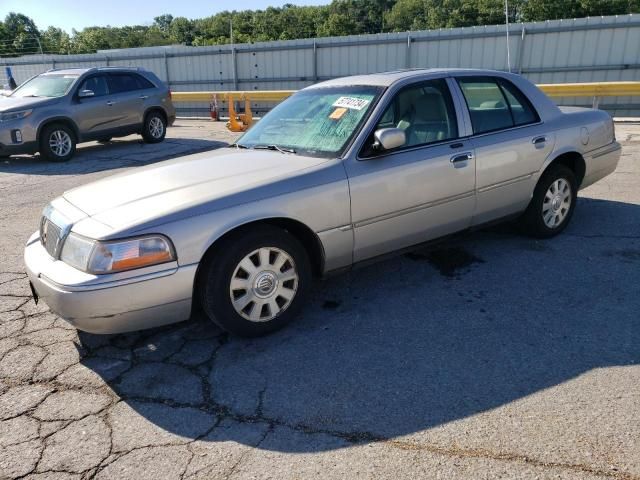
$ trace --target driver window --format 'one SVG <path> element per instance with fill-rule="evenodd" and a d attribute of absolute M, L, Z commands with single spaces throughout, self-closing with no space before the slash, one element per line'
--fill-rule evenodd
<path fill-rule="evenodd" d="M 403 148 L 425 145 L 457 138 L 458 132 L 455 110 L 445 79 L 439 79 L 422 83 L 416 86 L 409 87 L 399 92 L 389 106 L 376 126 L 374 131 L 383 128 L 399 128 L 405 131 L 407 141 Z"/>
<path fill-rule="evenodd" d="M 90 90 L 94 92 L 94 97 L 107 95 L 108 91 L 106 77 L 103 75 L 97 75 L 86 79 L 82 84 L 79 91 L 86 90 Z"/>

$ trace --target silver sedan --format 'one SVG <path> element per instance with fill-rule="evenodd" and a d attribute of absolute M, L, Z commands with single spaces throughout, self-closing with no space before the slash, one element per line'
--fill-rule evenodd
<path fill-rule="evenodd" d="M 123 173 L 67 192 L 46 207 L 38 231 L 26 242 L 25 262 L 34 293 L 80 330 L 103 333 L 122 332 L 185 320 L 198 302 L 211 320 L 234 334 L 253 336 L 267 334 L 289 323 L 303 306 L 313 278 L 448 235 L 504 219 L 517 219 L 525 232 L 544 239 L 558 234 L 568 225 L 576 206 L 577 191 L 614 172 L 621 153 L 609 114 L 591 109 L 559 108 L 536 87 L 520 76 L 495 71 L 442 69 L 402 71 L 337 79 L 307 87 L 280 104 L 229 148 L 177 159 Z"/>

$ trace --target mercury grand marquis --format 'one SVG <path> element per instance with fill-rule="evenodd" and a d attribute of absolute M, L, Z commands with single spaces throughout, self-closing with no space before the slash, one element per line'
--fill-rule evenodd
<path fill-rule="evenodd" d="M 220 327 L 238 335 L 259 336 L 289 324 L 304 304 L 313 278 L 422 243 L 499 220 L 516 219 L 525 232 L 544 239 L 559 234 L 567 226 L 576 207 L 576 193 L 613 172 L 621 155 L 611 117 L 603 111 L 557 106 L 534 85 L 518 75 L 495 71 L 441 69 L 400 71 L 335 79 L 305 88 L 278 105 L 234 144 L 226 148 L 138 168 L 68 191 L 45 207 L 39 229 L 28 241 L 23 255 L 34 295 L 43 299 L 51 309 L 81 330 L 98 333 L 123 332 L 186 320 L 197 305 Z"/>

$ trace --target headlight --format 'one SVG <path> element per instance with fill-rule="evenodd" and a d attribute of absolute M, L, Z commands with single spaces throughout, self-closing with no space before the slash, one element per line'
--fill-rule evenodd
<path fill-rule="evenodd" d="M 32 109 L 27 110 L 17 111 L 12 112 L 0 113 L 0 122 L 22 119 L 28 117 L 32 113 Z"/>
<path fill-rule="evenodd" d="M 160 235 L 151 235 L 130 239 L 103 242 L 90 240 L 72 233 L 65 240 L 61 256 L 61 260 L 78 269 L 95 274 L 112 273 L 165 263 L 176 259 L 173 247 L 168 238 Z"/>
<path fill-rule="evenodd" d="M 60 258 L 64 262 L 80 270 L 86 271 L 91 253 L 96 242 L 92 240 L 80 236 L 70 232 L 64 243 Z"/>

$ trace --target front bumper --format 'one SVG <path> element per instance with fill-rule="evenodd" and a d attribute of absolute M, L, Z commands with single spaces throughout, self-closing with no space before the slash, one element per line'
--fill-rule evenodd
<path fill-rule="evenodd" d="M 0 156 L 30 153 L 35 153 L 38 149 L 36 130 L 26 119 L 16 121 L 4 122 L 0 124 Z M 19 133 L 19 139 L 16 135 L 17 130 Z"/>
<path fill-rule="evenodd" d="M 197 265 L 181 266 L 174 265 L 168 269 L 141 274 L 136 272 L 124 277 L 120 274 L 98 276 L 87 274 L 51 257 L 42 246 L 36 233 L 30 239 L 25 248 L 24 257 L 28 277 L 39 297 L 46 302 L 50 309 L 80 330 L 95 333 L 119 333 L 153 327 L 178 322 L 189 318 L 191 311 L 193 286 Z"/>

